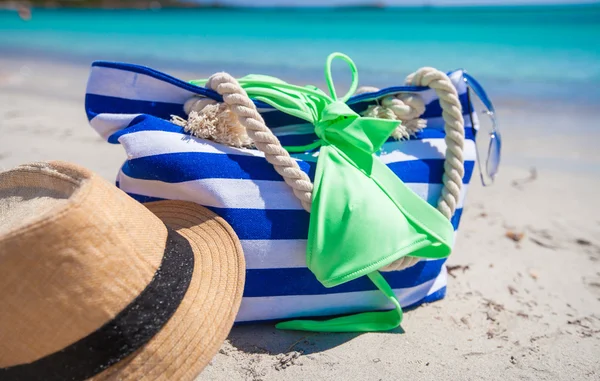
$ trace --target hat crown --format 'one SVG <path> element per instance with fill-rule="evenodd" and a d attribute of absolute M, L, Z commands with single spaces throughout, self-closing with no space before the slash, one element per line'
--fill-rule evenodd
<path fill-rule="evenodd" d="M 0 231 L 0 302 L 3 306 L 0 310 L 0 368 L 31 362 L 62 349 L 95 331 L 125 308 L 150 282 L 161 262 L 165 248 L 167 229 L 154 214 L 109 183 L 87 170 L 64 163 L 41 163 L 19 167 L 0 174 Z"/>

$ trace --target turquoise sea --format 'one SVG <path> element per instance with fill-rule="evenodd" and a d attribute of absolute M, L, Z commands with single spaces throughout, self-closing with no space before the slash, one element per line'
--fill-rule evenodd
<path fill-rule="evenodd" d="M 324 60 L 333 50 L 349 54 L 358 66 L 361 84 L 380 86 L 401 84 L 407 74 L 422 66 L 432 66 L 445 71 L 463 68 L 479 79 L 496 99 L 549 99 L 596 104 L 600 101 L 600 5 L 574 6 L 460 8 L 320 9 L 166 9 L 154 11 L 112 10 L 33 10 L 31 21 L 22 21 L 14 11 L 0 11 L 0 56 L 32 56 L 90 64 L 94 60 L 114 60 L 148 65 L 161 70 L 183 70 L 201 75 L 224 70 L 238 76 L 253 73 L 269 74 L 300 83 L 322 83 Z"/>

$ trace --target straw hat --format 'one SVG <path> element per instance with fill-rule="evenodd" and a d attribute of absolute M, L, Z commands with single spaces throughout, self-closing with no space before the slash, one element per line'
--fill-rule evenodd
<path fill-rule="evenodd" d="M 192 380 L 207 365 L 230 331 L 241 301 L 245 272 L 245 264 L 240 242 L 231 227 L 214 213 L 193 203 L 178 201 L 161 201 L 142 205 L 92 172 L 68 163 L 50 162 L 24 165 L 0 174 L 0 380 L 172 380 Z"/>

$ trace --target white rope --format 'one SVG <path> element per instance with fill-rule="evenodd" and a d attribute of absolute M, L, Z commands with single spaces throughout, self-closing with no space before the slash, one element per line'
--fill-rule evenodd
<path fill-rule="evenodd" d="M 224 102 L 237 117 L 240 124 L 245 127 L 248 135 L 258 150 L 264 153 L 267 161 L 272 164 L 277 172 L 283 177 L 285 182 L 291 187 L 295 195 L 301 202 L 304 209 L 309 212 L 311 208 L 313 186 L 307 174 L 300 169 L 297 163 L 281 145 L 278 139 L 266 125 L 262 117 L 258 112 L 254 104 L 234 77 L 226 73 L 217 73 L 209 78 L 206 87 L 214 90 L 223 97 Z"/>
<path fill-rule="evenodd" d="M 385 119 L 399 120 L 403 122 L 392 132 L 392 137 L 398 140 L 409 138 L 426 127 L 426 120 L 419 117 L 425 112 L 425 105 L 421 97 L 415 94 L 404 93 L 406 94 L 391 95 L 384 97 L 375 105 L 371 105 L 363 112 L 363 116 Z M 378 91 L 378 89 L 371 87 L 363 87 L 358 89 L 357 93 Z"/>
<path fill-rule="evenodd" d="M 406 77 L 406 85 L 430 87 L 435 90 L 442 108 L 442 114 L 445 124 L 445 142 L 447 147 L 445 156 L 443 182 L 444 186 L 439 200 L 437 209 L 447 218 L 451 219 L 456 209 L 460 195 L 464 173 L 464 120 L 462 114 L 462 109 L 457 92 L 448 76 L 435 68 L 425 67 Z M 397 118 L 408 124 L 407 130 L 412 130 L 415 122 L 425 110 L 424 104 L 422 108 L 415 100 L 417 95 L 402 94 L 383 102 L 380 107 L 389 109 Z M 404 257 L 380 269 L 384 271 L 392 271 L 404 269 L 415 265 L 420 259 L 416 257 Z M 378 113 L 385 114 L 385 110 Z"/>
<path fill-rule="evenodd" d="M 445 137 L 446 149 L 443 180 L 444 186 L 438 205 L 438 209 L 446 218 L 451 219 L 456 209 L 460 195 L 464 173 L 464 157 L 463 153 L 465 136 L 462 108 L 456 89 L 446 74 L 433 68 L 425 67 L 407 77 L 407 83 L 416 86 L 426 86 L 434 89 L 439 98 L 445 125 Z"/>
<path fill-rule="evenodd" d="M 310 212 L 311 208 L 313 185 L 308 177 L 299 167 L 297 163 L 281 145 L 278 139 L 265 124 L 263 119 L 243 88 L 239 84 L 235 78 L 226 73 L 217 73 L 210 77 L 206 85 L 220 94 L 223 98 L 227 108 L 236 116 L 238 121 L 246 130 L 248 136 L 258 150 L 264 153 L 267 160 L 292 188 L 295 195 L 301 202 L 304 209 Z M 457 92 L 447 75 L 435 69 L 425 67 L 407 77 L 407 84 L 415 86 L 427 86 L 433 88 L 439 97 L 445 123 L 446 141 L 447 148 L 443 179 L 444 186 L 437 208 L 448 220 L 452 217 L 459 199 L 464 171 L 463 149 L 464 145 L 464 123 L 461 106 Z M 405 138 L 423 128 L 426 124 L 420 117 L 425 110 L 425 105 L 419 96 L 412 94 L 403 94 L 384 98 L 379 105 L 370 108 L 366 112 L 371 116 L 388 119 L 398 119 L 403 121 L 404 128 L 396 133 L 401 138 Z M 209 106 L 215 107 L 217 102 L 204 98 L 195 97 L 185 102 L 184 109 L 191 117 L 186 121 L 180 118 L 174 118 L 172 122 L 188 127 L 193 113 L 198 121 L 203 111 Z M 391 271 L 407 268 L 417 263 L 420 259 L 413 257 L 403 257 L 380 270 Z M 357 92 L 374 92 L 378 89 L 362 87 Z"/>

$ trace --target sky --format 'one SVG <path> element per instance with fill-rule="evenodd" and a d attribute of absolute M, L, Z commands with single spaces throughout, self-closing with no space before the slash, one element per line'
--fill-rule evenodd
<path fill-rule="evenodd" d="M 221 4 L 229 5 L 250 6 L 328 6 L 351 5 L 379 4 L 390 6 L 421 6 L 425 5 L 436 6 L 456 6 L 479 5 L 518 5 L 525 4 L 530 5 L 541 4 L 569 4 L 598 3 L 600 0 L 221 0 L 217 1 L 213 0 L 190 0 L 196 2 L 209 4 L 217 2 Z"/>

